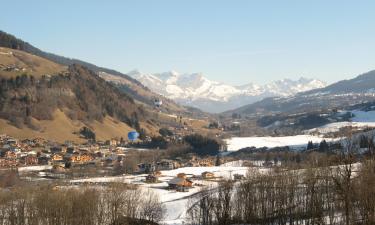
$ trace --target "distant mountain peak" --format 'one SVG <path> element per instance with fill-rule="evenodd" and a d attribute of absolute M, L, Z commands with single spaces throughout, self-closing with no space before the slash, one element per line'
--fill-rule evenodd
<path fill-rule="evenodd" d="M 131 72 L 127 73 L 155 92 L 165 96 L 183 104 L 196 107 L 209 112 L 219 112 L 224 111 L 244 105 L 249 104 L 267 97 L 276 96 L 288 96 L 296 93 L 324 87 L 327 85 L 319 80 L 302 77 L 297 80 L 285 79 L 274 81 L 264 85 L 260 85 L 252 83 L 238 86 L 234 86 L 211 80 L 207 78 L 201 73 L 182 74 L 172 70 L 167 72 L 151 74 L 143 74 Z"/>

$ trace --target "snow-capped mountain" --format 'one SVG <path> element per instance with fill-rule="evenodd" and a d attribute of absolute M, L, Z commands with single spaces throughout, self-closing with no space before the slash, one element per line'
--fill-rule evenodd
<path fill-rule="evenodd" d="M 199 108 L 205 111 L 217 113 L 239 107 L 262 99 L 266 97 L 277 96 L 288 96 L 300 92 L 307 91 L 312 89 L 326 87 L 325 83 L 321 81 L 313 79 L 301 78 L 295 81 L 288 79 L 279 80 L 265 85 L 259 85 L 251 83 L 240 86 L 234 86 L 215 81 L 209 80 L 200 73 L 186 74 L 180 74 L 175 71 L 161 73 L 151 74 L 142 73 L 136 70 L 127 73 L 131 76 L 153 91 L 172 99 L 182 104 Z"/>

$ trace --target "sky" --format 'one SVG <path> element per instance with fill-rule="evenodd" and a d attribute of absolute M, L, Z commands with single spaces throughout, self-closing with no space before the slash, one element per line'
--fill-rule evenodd
<path fill-rule="evenodd" d="M 344 79 L 348 79 L 365 72 L 375 69 L 375 1 L 371 0 L 316 0 L 312 1 L 292 0 L 157 0 L 79 0 L 52 1 L 48 0 L 0 0 L 2 9 L 0 15 L 0 30 L 10 33 L 30 43 L 43 50 L 69 57 L 80 59 L 125 73 L 135 69 L 148 73 L 164 72 L 174 70 L 184 73 L 200 72 L 210 79 L 236 85 L 240 85 L 252 82 L 262 84 L 275 80 L 286 78 L 297 79 L 301 76 L 320 79 L 329 83 Z"/>

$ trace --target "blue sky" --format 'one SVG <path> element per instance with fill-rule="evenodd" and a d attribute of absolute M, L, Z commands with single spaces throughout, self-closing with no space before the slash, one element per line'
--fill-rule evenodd
<path fill-rule="evenodd" d="M 330 82 L 349 78 L 375 68 L 375 1 L 323 0 L 306 1 L 296 0 L 261 0 L 257 1 L 247 0 L 185 0 L 135 0 L 131 1 L 119 0 L 96 1 L 92 0 L 70 1 L 30 0 L 5 0 L 1 2 L 2 9 L 0 15 L 0 29 L 13 34 L 44 50 L 55 53 L 88 61 L 98 65 L 126 72 L 135 69 L 145 72 L 161 72 L 172 70 L 189 73 L 194 72 L 201 72 L 211 79 L 233 84 L 243 84 L 251 82 L 262 83 L 284 78 L 297 78 L 301 76 L 317 78 Z"/>

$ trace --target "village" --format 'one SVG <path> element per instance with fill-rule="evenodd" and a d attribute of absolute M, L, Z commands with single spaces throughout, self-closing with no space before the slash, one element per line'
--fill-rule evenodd
<path fill-rule="evenodd" d="M 116 184 L 121 184 L 128 188 L 136 188 L 145 193 L 151 192 L 157 195 L 166 211 L 164 220 L 164 224 L 178 224 L 186 218 L 186 208 L 191 197 L 196 195 L 206 188 L 215 188 L 223 181 L 228 179 L 239 181 L 244 180 L 249 168 L 245 162 L 232 161 L 227 157 L 215 155 L 211 156 L 201 156 L 191 153 L 187 154 L 183 157 L 177 157 L 154 160 L 147 157 L 158 151 L 164 151 L 157 149 L 134 148 L 128 143 L 114 139 L 94 143 L 76 144 L 68 141 L 63 144 L 59 144 L 42 138 L 26 139 L 19 139 L 5 135 L 0 135 L 0 177 L 2 181 L 1 186 L 5 190 L 10 189 L 16 185 L 28 184 L 34 186 L 45 185 L 52 185 L 53 190 L 60 190 L 90 187 L 91 188 L 107 189 Z M 120 169 L 130 165 L 131 163 L 132 170 Z M 140 159 L 135 161 L 134 154 Z"/>
<path fill-rule="evenodd" d="M 30 178 L 47 179 L 88 179 L 98 177 L 120 176 L 127 175 L 142 175 L 142 182 L 149 184 L 157 184 L 163 181 L 168 183 L 168 189 L 184 192 L 188 191 L 195 185 L 193 180 L 217 180 L 222 178 L 217 176 L 210 170 L 204 168 L 212 168 L 229 162 L 228 160 L 218 156 L 200 156 L 190 153 L 183 157 L 177 157 L 173 159 L 147 160 L 142 161 L 142 159 L 136 164 L 131 160 L 133 164 L 130 170 L 120 169 L 130 165 L 126 160 L 128 155 L 135 153 L 140 154 L 157 150 L 151 149 L 144 149 L 128 147 L 126 142 L 113 139 L 103 142 L 80 144 L 76 144 L 67 141 L 63 145 L 40 138 L 20 140 L 6 135 L 0 135 L 0 170 L 17 170 L 20 176 Z M 193 175 L 183 171 L 183 168 L 201 167 L 200 173 Z M 159 179 L 165 175 L 165 171 L 178 170 L 182 170 L 167 179 Z M 233 174 L 234 179 L 242 179 L 244 175 Z"/>

